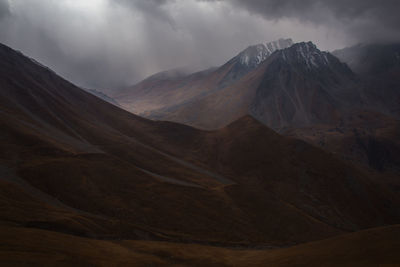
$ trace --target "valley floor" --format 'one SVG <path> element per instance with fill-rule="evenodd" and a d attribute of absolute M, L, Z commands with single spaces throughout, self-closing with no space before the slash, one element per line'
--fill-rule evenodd
<path fill-rule="evenodd" d="M 91 239 L 31 228 L 23 228 L 4 226 L 0 226 L 0 258 L 1 266 L 247 266 L 370 266 L 400 266 L 400 225 L 377 228 L 339 236 L 330 239 L 303 244 L 287 248 L 264 250 L 258 250 L 232 249 L 200 245 L 164 242 L 142 241 L 108 241 Z"/>

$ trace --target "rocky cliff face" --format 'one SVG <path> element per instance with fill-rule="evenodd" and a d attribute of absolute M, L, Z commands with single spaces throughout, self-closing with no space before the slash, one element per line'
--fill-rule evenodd
<path fill-rule="evenodd" d="M 329 53 L 320 51 L 312 42 L 296 44 L 289 48 L 277 52 L 264 63 L 268 65 L 261 82 L 257 89 L 256 95 L 253 102 L 249 108 L 251 114 L 267 125 L 278 130 L 283 127 L 296 126 L 303 126 L 323 122 L 333 122 L 338 118 L 340 111 L 350 106 L 361 105 L 362 100 L 356 90 L 351 90 L 354 85 L 355 76 L 346 64 L 341 63 L 338 59 Z"/>

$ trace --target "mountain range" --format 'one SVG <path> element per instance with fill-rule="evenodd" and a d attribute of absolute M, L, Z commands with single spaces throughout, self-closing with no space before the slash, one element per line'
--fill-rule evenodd
<path fill-rule="evenodd" d="M 396 136 L 399 132 L 396 122 L 399 118 L 400 94 L 399 87 L 400 45 L 360 45 L 336 51 L 332 53 L 321 51 L 311 42 L 293 43 L 291 39 L 282 39 L 276 42 L 251 46 L 240 53 L 222 66 L 193 74 L 170 77 L 155 75 L 132 87 L 114 91 L 113 95 L 125 110 L 151 119 L 172 121 L 207 130 L 214 130 L 225 126 L 243 116 L 250 115 L 262 123 L 280 133 L 298 138 L 338 154 L 343 158 L 366 165 L 374 169 L 399 171 L 400 148 L 396 139 L 388 136 Z M 372 122 L 377 115 L 385 122 L 380 123 L 381 132 L 371 131 L 377 124 Z M 378 163 L 370 156 L 377 150 L 383 159 Z M 357 132 L 368 133 L 363 140 Z M 333 137 L 332 132 L 338 132 Z"/>
<path fill-rule="evenodd" d="M 341 157 L 347 153 L 340 149 L 335 152 L 313 145 L 330 132 L 324 126 L 340 124 L 345 134 L 349 125 L 357 124 L 361 130 L 372 126 L 369 109 L 359 114 L 365 107 L 364 93 L 359 95 L 360 76 L 332 54 L 320 51 L 311 42 L 294 44 L 289 40 L 251 47 L 220 67 L 187 75 L 179 72 L 168 72 L 151 77 L 134 87 L 121 90 L 111 97 L 127 109 L 138 107 L 139 113 L 150 117 L 182 122 L 155 121 L 140 117 L 103 100 L 69 82 L 38 62 L 4 45 L 0 45 L 0 233 L 2 244 L 1 262 L 49 265 L 72 264 L 72 257 L 84 260 L 87 264 L 110 265 L 109 256 L 124 263 L 171 265 L 233 265 L 236 260 L 243 266 L 258 265 L 278 260 L 277 266 L 285 266 L 285 259 L 296 261 L 301 254 L 309 255 L 309 261 L 315 263 L 319 259 L 312 252 L 325 256 L 330 247 L 348 248 L 349 256 L 338 255 L 336 260 L 363 264 L 362 257 L 373 257 L 364 252 L 361 257 L 357 251 L 358 244 L 368 242 L 372 250 L 381 251 L 378 244 L 386 244 L 388 248 L 398 246 L 399 226 L 388 226 L 400 223 L 399 179 L 395 172 L 371 171 Z M 386 113 L 379 113 L 381 126 L 384 131 L 368 134 L 378 140 L 388 140 L 394 158 L 399 138 L 391 135 L 399 125 L 392 108 Z M 395 250 L 387 249 L 374 261 L 399 261 Z M 306 130 L 313 126 L 321 131 L 321 137 L 309 138 L 312 134 Z M 338 137 L 325 145 L 343 144 L 344 138 Z M 390 166 L 396 167 L 397 159 L 393 158 Z M 204 250 L 201 258 L 192 255 Z M 214 130 L 196 129 L 192 125 Z M 303 135 L 305 142 L 296 138 Z"/>
<path fill-rule="evenodd" d="M 170 120 L 206 129 L 216 129 L 224 126 L 246 114 L 252 115 L 268 126 L 278 131 L 287 127 L 309 126 L 319 122 L 328 123 L 337 122 L 337 118 L 357 109 L 370 109 L 398 118 L 399 95 L 398 90 L 398 70 L 400 62 L 400 47 L 396 45 L 359 45 L 330 53 L 321 51 L 311 42 L 293 44 L 291 39 L 282 39 L 275 42 L 251 46 L 246 49 L 220 67 L 188 75 L 168 76 L 155 75 L 132 87 L 119 90 L 112 93 L 115 98 L 120 100 L 123 107 L 131 112 L 155 119 Z M 207 119 L 214 113 L 213 120 Z M 322 107 L 313 107 L 319 103 Z"/>

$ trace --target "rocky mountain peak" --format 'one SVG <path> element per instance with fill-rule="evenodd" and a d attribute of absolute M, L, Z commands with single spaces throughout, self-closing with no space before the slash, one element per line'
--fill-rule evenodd
<path fill-rule="evenodd" d="M 284 49 L 289 47 L 293 45 L 293 41 L 289 38 L 290 39 L 280 39 L 272 42 L 250 46 L 239 54 L 239 60 L 241 64 L 249 67 L 253 68 L 257 66 L 264 61 L 273 53 L 278 50 Z"/>
<path fill-rule="evenodd" d="M 295 44 L 289 48 L 280 51 L 280 57 L 284 60 L 292 63 L 296 63 L 305 64 L 308 70 L 329 66 L 332 62 L 331 61 L 336 59 L 328 52 L 320 51 L 314 43 L 310 42 L 302 42 Z"/>

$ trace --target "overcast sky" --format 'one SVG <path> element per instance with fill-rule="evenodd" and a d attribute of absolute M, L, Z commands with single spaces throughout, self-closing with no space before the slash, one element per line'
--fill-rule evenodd
<path fill-rule="evenodd" d="M 95 88 L 108 88 L 132 84 L 156 72 L 173 68 L 188 66 L 198 69 L 221 65 L 249 45 L 290 37 L 295 41 L 313 41 L 322 50 L 332 50 L 361 42 L 387 42 L 400 41 L 400 0 L 220 0 L 49 0 L 0 0 L 0 41 L 31 56 L 53 69 L 61 75 L 81 86 Z"/>

